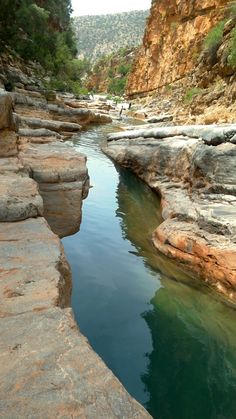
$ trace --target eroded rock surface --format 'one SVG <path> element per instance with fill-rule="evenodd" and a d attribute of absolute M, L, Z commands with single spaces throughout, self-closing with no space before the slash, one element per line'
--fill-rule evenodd
<path fill-rule="evenodd" d="M 20 133 L 23 137 L 18 138 L 12 124 L 12 99 L 6 94 L 0 96 L 0 104 L 3 110 L 0 121 L 0 145 L 5 128 L 15 133 L 16 145 L 14 157 L 4 153 L 0 161 L 0 319 L 0 416 L 7 419 L 20 418 L 97 418 L 150 418 L 149 414 L 129 395 L 121 384 L 90 347 L 86 339 L 79 331 L 69 308 L 71 291 L 71 271 L 64 254 L 64 250 L 58 236 L 53 233 L 43 215 L 58 234 L 64 235 L 79 229 L 82 200 L 88 192 L 88 176 L 85 157 L 68 146 L 56 140 L 56 136 L 40 131 L 44 139 L 55 139 L 47 144 L 32 144 L 31 138 L 41 138 L 29 132 Z"/>
<path fill-rule="evenodd" d="M 189 269 L 196 273 L 207 282 L 236 302 L 236 146 L 233 140 L 236 132 L 236 125 L 226 126 L 186 126 L 145 129 L 122 132 L 109 136 L 107 145 L 103 150 L 119 164 L 132 170 L 151 187 L 161 194 L 164 221 L 154 233 L 153 240 L 155 245 L 160 251 L 182 263 Z"/>
<path fill-rule="evenodd" d="M 194 1 L 184 0 L 153 0 L 151 8 L 150 15 L 148 20 L 142 47 L 139 51 L 132 71 L 128 81 L 127 93 L 131 95 L 145 93 L 149 92 L 183 78 L 191 72 L 196 66 L 196 55 L 200 52 L 204 38 L 215 24 L 224 17 L 225 8 L 229 0 L 198 0 Z"/>
<path fill-rule="evenodd" d="M 81 219 L 81 214 L 82 200 L 87 196 L 89 188 L 89 179 L 86 164 L 86 157 L 68 145 L 56 142 L 52 142 L 49 144 L 31 144 L 24 146 L 19 155 L 23 164 L 28 170 L 32 178 L 38 183 L 40 195 L 42 196 L 44 205 L 44 215 L 52 229 L 55 233 L 61 237 L 74 233 L 79 230 Z"/>
<path fill-rule="evenodd" d="M 57 236 L 51 232 L 45 220 L 41 217 L 14 223 L 0 223 L 0 254 L 1 272 L 0 295 L 1 306 L 0 313 L 0 416 L 6 418 L 51 418 L 82 417 L 95 418 L 99 417 L 116 418 L 149 418 L 148 413 L 134 400 L 128 394 L 120 383 L 90 347 L 85 337 L 79 332 L 70 309 L 62 309 L 70 303 L 71 279 L 70 270 L 65 258 L 62 246 Z"/>

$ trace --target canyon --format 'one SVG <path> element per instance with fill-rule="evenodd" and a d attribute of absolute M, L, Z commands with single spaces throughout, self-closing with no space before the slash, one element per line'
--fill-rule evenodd
<path fill-rule="evenodd" d="M 234 122 L 236 113 L 235 102 L 236 83 L 235 76 L 235 68 L 228 60 L 230 46 L 233 41 L 235 26 L 235 13 L 231 2 L 227 0 L 216 0 L 194 1 L 179 0 L 159 1 L 153 0 L 149 17 L 147 24 L 142 46 L 136 56 L 128 81 L 126 92 L 130 99 L 137 99 L 138 103 L 147 108 L 152 112 L 163 113 L 165 110 L 173 115 L 175 124 L 205 124 Z M 213 40 L 211 48 L 206 48 L 204 43 L 209 33 L 221 22 L 225 23 L 220 40 Z"/>
<path fill-rule="evenodd" d="M 8 418 L 42 417 L 46 418 L 85 417 L 108 417 L 147 418 L 151 416 L 127 392 L 118 380 L 95 353 L 76 325 L 70 305 L 71 289 L 71 270 L 65 256 L 63 247 L 59 238 L 78 231 L 80 225 L 82 201 L 88 194 L 89 180 L 85 157 L 63 141 L 92 121 L 107 122 L 112 119 L 104 112 L 100 114 L 97 109 L 80 108 L 78 101 L 69 99 L 72 107 L 67 106 L 62 98 L 54 95 L 53 102 L 48 102 L 43 95 L 36 90 L 26 90 L 20 87 L 13 93 L 0 90 L 0 166 L 1 188 L 0 211 L 0 249 L 1 273 L 0 296 L 1 305 L 0 340 L 0 416 Z"/>
<path fill-rule="evenodd" d="M 44 89 L 45 80 L 36 75 L 36 62 L 27 67 L 21 59 L 16 66 L 16 58 L 2 54 L 0 61 L 0 255 L 1 268 L 0 297 L 1 302 L 0 317 L 0 416 L 12 418 L 38 417 L 51 418 L 83 417 L 94 418 L 150 418 L 149 414 L 128 392 L 94 351 L 76 323 L 71 306 L 72 273 L 60 239 L 78 232 L 81 224 L 83 200 L 89 195 L 90 183 L 86 156 L 77 150 L 73 142 L 74 136 L 100 124 L 107 124 L 127 116 L 142 119 L 144 125 L 133 126 L 129 118 L 113 126 L 115 133 L 109 134 L 102 147 L 103 152 L 120 166 L 130 170 L 160 196 L 162 218 L 148 237 L 143 237 L 143 231 L 136 231 L 138 246 L 127 250 L 129 254 L 143 253 L 139 241 L 151 241 L 162 266 L 159 270 L 165 273 L 168 257 L 178 271 L 177 283 L 186 273 L 185 280 L 202 290 L 211 290 L 213 298 L 235 308 L 236 298 L 236 107 L 236 88 L 235 69 L 226 56 L 235 28 L 235 18 L 226 14 L 231 2 L 226 0 L 168 0 L 153 0 L 142 47 L 137 54 L 127 87 L 127 96 L 132 102 L 131 110 L 109 112 L 111 105 L 103 102 L 86 101 L 71 94 Z M 222 37 L 213 62 L 202 48 L 205 37 L 214 26 L 225 18 Z M 123 225 L 123 235 L 132 236 L 132 212 L 127 216 L 124 201 L 129 201 L 128 194 L 117 193 L 115 199 L 120 201 L 120 213 L 124 219 L 129 218 L 129 229 Z M 106 82 L 101 71 L 97 78 L 91 80 L 91 89 L 95 83 L 107 89 Z M 171 276 L 163 279 L 173 288 Z M 148 317 L 148 312 L 141 311 L 141 317 Z"/>

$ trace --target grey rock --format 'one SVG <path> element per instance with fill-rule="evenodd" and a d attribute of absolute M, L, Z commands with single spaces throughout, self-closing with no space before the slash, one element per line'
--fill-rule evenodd
<path fill-rule="evenodd" d="M 89 188 L 89 180 L 85 156 L 77 152 L 67 144 L 55 142 L 48 144 L 32 144 L 23 149 L 20 155 L 21 162 L 28 170 L 30 174 L 39 186 L 39 190 L 44 202 L 44 215 L 51 227 L 53 231 L 61 237 L 74 233 L 79 230 L 81 219 L 81 212 L 82 200 L 87 196 Z"/>
<path fill-rule="evenodd" d="M 148 119 L 147 120 L 148 123 L 157 123 L 171 121 L 173 120 L 173 116 L 172 115 L 164 114 L 166 115 L 161 115 L 153 116 Z"/>
<path fill-rule="evenodd" d="M 104 418 L 115 419 L 119 418 L 136 419 L 142 419 L 151 418 L 149 414 L 127 393 L 121 384 L 90 347 L 86 339 L 77 329 L 70 309 L 62 310 L 58 308 L 53 308 L 33 314 L 28 313 L 2 319 L 0 327 L 1 377 L 0 382 L 1 406 L 1 414 L 5 419 L 16 418 L 40 418 L 51 419 L 56 417 L 63 419 L 71 417 L 76 418 L 87 418 L 91 419 Z"/>
<path fill-rule="evenodd" d="M 8 129 L 4 129 L 0 130 L 0 157 L 9 157 L 16 156 L 17 154 L 17 142 L 18 138 L 16 132 L 7 128 Z"/>
<path fill-rule="evenodd" d="M 33 320 L 34 314 L 37 322 L 37 314 L 40 310 L 49 308 L 56 306 L 64 307 L 70 305 L 71 283 L 70 270 L 65 258 L 62 246 L 58 237 L 53 234 L 44 218 L 40 217 L 34 219 L 30 218 L 24 221 L 20 221 L 13 223 L 0 223 L 0 257 L 1 271 L 0 294 L 0 317 L 18 315 L 29 311 Z M 13 330 L 9 331 L 13 334 Z"/>
<path fill-rule="evenodd" d="M 236 125 L 214 126 L 183 126 L 146 129 L 127 131 L 109 135 L 107 144 L 103 148 L 104 152 L 121 165 L 130 169 L 161 195 L 163 209 L 162 214 L 165 222 L 159 226 L 155 232 L 154 239 L 155 246 L 162 252 L 182 263 L 198 276 L 231 299 L 236 300 L 236 146 L 232 141 L 236 132 Z"/>
<path fill-rule="evenodd" d="M 81 125 L 74 123 L 60 121 L 50 120 L 45 120 L 37 118 L 32 118 L 21 116 L 20 119 L 21 123 L 21 127 L 27 127 L 35 129 L 39 129 L 43 128 L 48 129 L 52 131 L 60 132 L 67 131 L 72 132 L 76 132 L 81 130 Z"/>
<path fill-rule="evenodd" d="M 59 133 L 45 128 L 35 129 L 24 128 L 20 128 L 18 132 L 20 136 L 25 137 L 53 137 L 58 139 L 62 139 L 62 137 Z"/>
<path fill-rule="evenodd" d="M 86 339 L 79 331 L 73 318 L 72 310 L 65 308 L 69 303 L 71 288 L 70 270 L 65 258 L 62 246 L 57 236 L 52 233 L 43 217 L 14 223 L 0 224 L 0 258 L 1 270 L 0 293 L 0 401 L 0 416 L 7 419 L 18 418 L 67 418 L 72 416 L 76 418 L 86 417 L 91 418 L 135 418 L 139 419 L 150 418 L 149 414 L 133 399 L 91 348 Z"/>
<path fill-rule="evenodd" d="M 24 220 L 28 218 L 40 216 L 43 214 L 43 202 L 41 196 L 39 195 L 37 183 L 31 179 L 26 177 L 27 176 L 22 177 L 17 174 L 9 173 L 5 175 L 0 175 L 0 222 L 15 221 Z"/>

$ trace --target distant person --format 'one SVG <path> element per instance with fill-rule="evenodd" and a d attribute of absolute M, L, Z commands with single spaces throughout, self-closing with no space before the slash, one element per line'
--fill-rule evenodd
<path fill-rule="evenodd" d="M 129 103 L 129 106 L 128 108 L 130 111 L 131 107 L 131 103 Z"/>
<path fill-rule="evenodd" d="M 120 117 L 122 116 L 123 108 L 124 110 L 123 106 L 123 104 L 119 113 Z"/>

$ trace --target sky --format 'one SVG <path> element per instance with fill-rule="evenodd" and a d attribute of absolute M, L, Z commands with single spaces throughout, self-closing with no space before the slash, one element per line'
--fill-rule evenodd
<path fill-rule="evenodd" d="M 72 0 L 72 6 L 74 11 L 73 16 L 91 15 L 108 14 L 125 12 L 133 10 L 145 10 L 150 8 L 151 4 L 151 0 L 139 0 L 137 3 L 137 0 L 120 0 L 116 1 L 108 0 Z"/>

